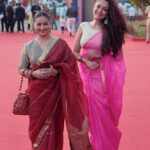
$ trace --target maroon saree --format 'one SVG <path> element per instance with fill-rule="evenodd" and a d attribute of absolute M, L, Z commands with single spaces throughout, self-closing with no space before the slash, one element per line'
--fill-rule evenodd
<path fill-rule="evenodd" d="M 66 42 L 61 39 L 59 39 L 46 57 L 44 61 L 49 62 L 55 68 L 59 70 L 59 74 L 55 77 L 51 77 L 48 79 L 43 80 L 35 79 L 30 80 L 29 85 L 27 91 L 29 95 L 30 99 L 29 124 L 29 134 L 32 144 L 34 150 L 63 150 L 63 138 L 64 118 L 66 121 L 67 128 L 70 144 L 71 150 L 90 150 L 88 135 L 87 116 L 87 109 L 86 98 L 84 94 L 81 80 L 79 74 L 76 60 L 70 49 L 66 43 Z M 34 64 L 31 69 L 36 67 L 37 69 L 42 65 Z"/>

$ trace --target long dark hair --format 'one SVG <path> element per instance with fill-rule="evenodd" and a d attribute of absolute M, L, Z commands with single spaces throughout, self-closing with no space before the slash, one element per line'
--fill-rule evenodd
<path fill-rule="evenodd" d="M 120 49 L 121 49 L 122 45 L 125 41 L 124 40 L 124 35 L 127 31 L 127 28 L 126 23 L 124 17 L 120 11 L 118 7 L 118 5 L 116 1 L 114 0 L 104 0 L 107 1 L 109 4 L 108 13 L 106 18 L 102 21 L 104 29 L 103 31 L 102 46 L 102 51 L 101 49 L 102 55 L 113 53 L 111 54 L 115 57 L 117 56 Z M 108 19 L 107 24 L 105 23 L 105 19 Z M 99 0 L 95 0 L 97 1 Z"/>

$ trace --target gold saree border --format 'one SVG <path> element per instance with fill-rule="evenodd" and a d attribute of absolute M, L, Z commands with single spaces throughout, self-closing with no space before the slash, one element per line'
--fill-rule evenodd
<path fill-rule="evenodd" d="M 87 117 L 86 117 L 83 122 L 82 127 L 83 128 L 79 129 L 74 126 L 70 124 L 67 125 L 68 135 L 70 140 L 71 150 L 91 150 L 91 147 L 88 135 L 88 121 Z"/>
<path fill-rule="evenodd" d="M 42 141 L 42 140 L 46 134 L 48 130 L 52 123 L 54 114 L 56 110 L 58 102 L 59 102 L 60 98 L 60 96 L 59 96 L 56 103 L 54 108 L 52 112 L 51 112 L 43 125 L 43 126 L 39 132 L 36 138 L 34 143 L 32 144 L 33 148 L 38 148 L 40 144 Z"/>

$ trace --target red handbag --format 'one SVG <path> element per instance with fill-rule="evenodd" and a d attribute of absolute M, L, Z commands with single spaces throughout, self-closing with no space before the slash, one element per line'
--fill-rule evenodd
<path fill-rule="evenodd" d="M 16 97 L 14 104 L 13 105 L 13 114 L 18 115 L 28 115 L 29 113 L 29 98 L 28 94 L 24 92 L 23 94 L 21 91 L 21 90 L 23 82 L 23 74 L 21 78 L 20 86 L 19 91 L 21 92 L 17 95 L 17 99 Z"/>

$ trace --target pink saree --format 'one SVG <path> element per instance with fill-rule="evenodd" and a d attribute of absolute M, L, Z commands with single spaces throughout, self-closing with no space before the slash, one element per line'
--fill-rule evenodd
<path fill-rule="evenodd" d="M 90 139 L 92 147 L 92 150 L 118 150 L 121 134 L 117 127 L 119 122 L 119 118 L 121 113 L 123 88 L 125 77 L 125 72 L 126 72 L 122 51 L 121 51 L 117 58 L 114 58 L 110 55 L 106 55 L 99 60 L 95 60 L 100 62 L 101 67 L 95 70 L 90 70 L 84 63 L 80 63 L 80 72 L 84 85 L 84 89 L 88 99 L 89 109 L 89 123 Z M 100 30 L 93 35 L 89 36 L 82 47 L 81 55 L 85 58 L 88 51 L 88 50 L 92 50 L 99 51 L 100 49 L 102 37 L 102 33 Z"/>
<path fill-rule="evenodd" d="M 43 80 L 35 79 L 31 79 L 27 91 L 29 93 L 30 101 L 29 124 L 29 134 L 32 144 L 34 150 L 63 150 L 63 137 L 64 119 L 65 117 L 68 132 L 68 136 L 70 141 L 70 146 L 72 150 L 89 150 L 90 146 L 89 145 L 88 135 L 87 118 L 87 112 L 86 97 L 84 94 L 81 80 L 78 71 L 76 60 L 70 49 L 65 42 L 60 38 L 55 45 L 48 54 L 44 61 L 48 62 L 54 66 L 60 72 L 58 76 Z M 35 63 L 31 69 L 36 69 L 41 68 L 41 63 Z"/>

